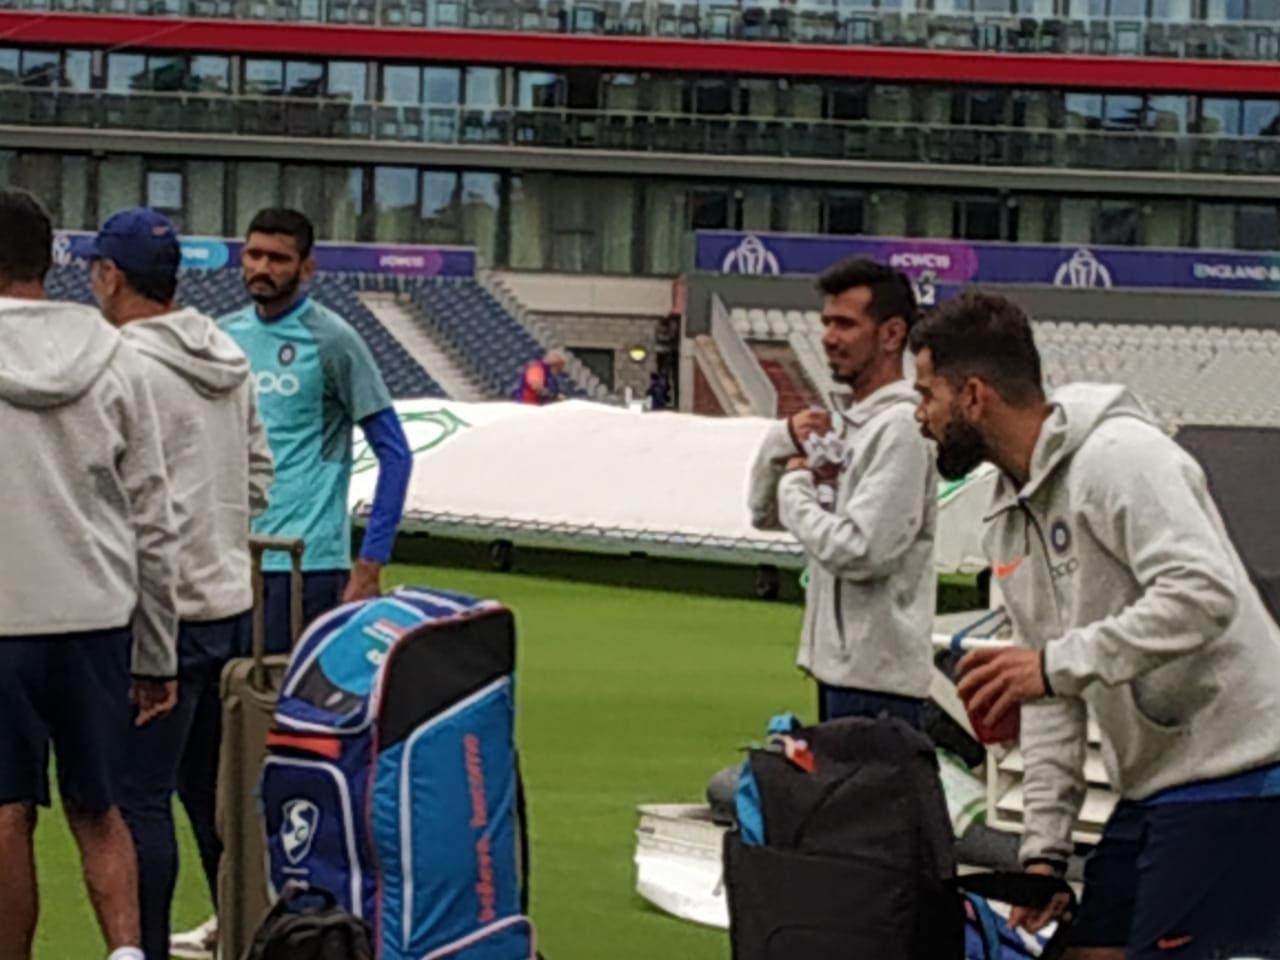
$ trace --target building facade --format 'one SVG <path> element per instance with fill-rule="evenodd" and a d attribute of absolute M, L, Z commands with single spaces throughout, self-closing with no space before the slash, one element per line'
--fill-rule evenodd
<path fill-rule="evenodd" d="M 695 230 L 724 230 L 964 238 L 975 240 L 1259 250 L 1280 250 L 1280 0 L 935 0 L 931 10 L 907 0 L 677 4 L 604 0 L 48 0 L 0 10 L 0 181 L 28 186 L 45 200 L 65 229 L 87 229 L 121 206 L 144 203 L 167 211 L 188 234 L 238 235 L 263 205 L 282 203 L 308 211 L 326 240 L 474 244 L 489 267 L 585 273 L 673 275 L 690 268 Z"/>

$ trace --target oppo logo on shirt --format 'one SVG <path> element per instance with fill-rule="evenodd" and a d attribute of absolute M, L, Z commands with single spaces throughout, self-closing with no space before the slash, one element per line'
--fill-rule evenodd
<path fill-rule="evenodd" d="M 276 394 L 288 397 L 296 395 L 300 388 L 300 382 L 294 374 L 289 373 L 279 374 L 269 371 L 261 371 L 256 374 L 256 382 L 258 393 L 262 395 Z"/>

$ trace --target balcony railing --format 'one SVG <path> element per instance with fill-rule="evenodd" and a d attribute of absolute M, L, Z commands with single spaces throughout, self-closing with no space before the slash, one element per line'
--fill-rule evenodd
<path fill-rule="evenodd" d="M 1280 137 L 1248 137 L 1144 131 L 1064 129 L 650 113 L 594 110 L 484 109 L 454 106 L 406 106 L 288 97 L 230 97 L 220 94 L 79 92 L 0 86 L 0 124 L 249 136 L 272 136 L 409 143 L 501 146 L 768 158 L 800 158 L 925 164 L 1226 174 L 1280 175 Z"/>
<path fill-rule="evenodd" d="M 861 44 L 920 48 L 1271 61 L 1280 60 L 1280 22 L 1069 17 L 1014 10 L 1039 5 L 1033 0 L 1010 0 L 1009 12 L 915 12 L 913 0 L 701 0 L 697 2 L 665 2 L 661 0 L 0 0 L 0 9 L 234 19 L 244 20 L 625 35 L 810 43 Z"/>

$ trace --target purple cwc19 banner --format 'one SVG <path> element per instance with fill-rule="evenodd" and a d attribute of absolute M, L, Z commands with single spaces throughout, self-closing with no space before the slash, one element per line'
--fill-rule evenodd
<path fill-rule="evenodd" d="M 472 277 L 477 269 L 474 249 L 430 246 L 318 243 L 315 248 L 318 270 L 325 272 L 358 272 L 429 277 Z M 238 266 L 243 243 L 239 241 L 184 236 L 181 240 L 183 257 L 182 266 L 186 269 L 214 270 Z M 63 266 L 85 259 L 92 234 L 65 232 L 55 238 L 55 262 Z"/>
<path fill-rule="evenodd" d="M 852 255 L 865 255 L 890 264 L 910 276 L 926 295 L 926 303 L 957 286 L 976 283 L 1049 285 L 1078 288 L 1141 288 L 1265 292 L 1280 290 L 1280 254 L 1257 254 L 1213 251 L 991 243 L 939 240 L 888 239 L 731 232 L 709 232 L 697 234 L 696 263 L 698 271 L 750 275 L 816 274 L 839 260 Z"/>

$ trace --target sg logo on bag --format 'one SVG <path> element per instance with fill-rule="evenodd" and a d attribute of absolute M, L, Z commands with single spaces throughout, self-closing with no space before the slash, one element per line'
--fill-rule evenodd
<path fill-rule="evenodd" d="M 298 865 L 310 852 L 320 820 L 320 812 L 315 803 L 305 799 L 293 799 L 283 804 L 280 834 L 283 851 L 291 864 Z"/>
<path fill-rule="evenodd" d="M 291 373 L 277 374 L 270 371 L 261 371 L 256 374 L 256 382 L 258 393 L 262 395 L 277 394 L 288 397 L 296 395 L 301 387 L 297 376 Z"/>

